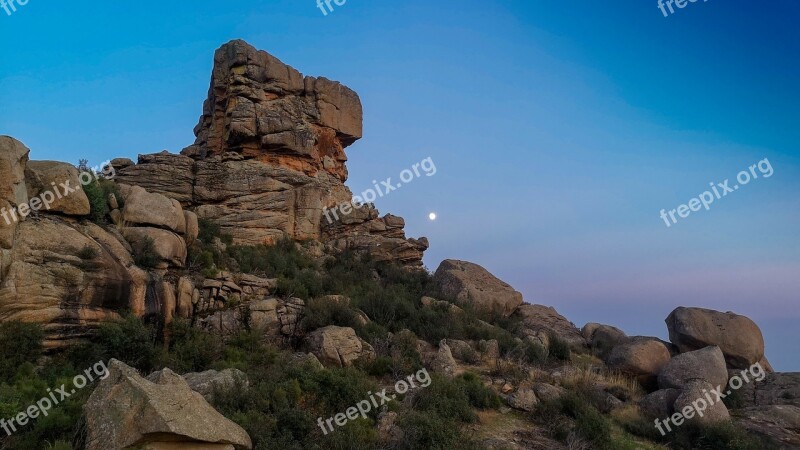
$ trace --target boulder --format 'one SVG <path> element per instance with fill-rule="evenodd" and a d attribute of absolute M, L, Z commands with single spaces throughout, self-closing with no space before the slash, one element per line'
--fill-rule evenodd
<path fill-rule="evenodd" d="M 363 359 L 369 359 L 374 357 L 374 349 L 367 343 L 358 337 L 352 328 L 348 328 L 333 326 L 329 326 L 316 330 L 307 337 L 306 341 L 311 351 L 324 365 L 345 367 L 353 365 L 356 360 Z"/>
<path fill-rule="evenodd" d="M 443 296 L 454 299 L 464 304 L 471 304 L 480 309 L 500 314 L 506 317 L 511 315 L 523 302 L 522 294 L 513 289 L 510 285 L 500 280 L 479 265 L 468 262 L 453 260 L 445 260 L 440 265 L 433 278 L 433 283 L 435 287 Z"/>
<path fill-rule="evenodd" d="M 677 389 L 660 389 L 645 396 L 638 401 L 638 405 L 643 414 L 649 419 L 665 419 L 674 413 L 674 405 L 681 391 Z"/>
<path fill-rule="evenodd" d="M 221 450 L 232 446 L 238 449 L 252 449 L 251 439 L 242 428 L 224 417 L 211 407 L 201 394 L 193 391 L 185 380 L 168 369 L 164 369 L 157 378 L 157 383 L 141 377 L 135 370 L 116 360 L 112 360 L 109 365 L 109 376 L 99 383 L 84 407 L 86 426 L 86 450 L 98 450 L 150 447 L 154 448 L 169 445 L 171 450 L 205 448 Z"/>
<path fill-rule="evenodd" d="M 549 347 L 549 333 L 568 343 L 570 346 L 578 348 L 586 346 L 586 342 L 581 333 L 571 322 L 561 315 L 552 307 L 540 305 L 522 304 L 514 314 L 522 319 L 522 332 L 527 335 L 537 337 L 538 340 L 542 340 L 541 334 L 544 333 Z"/>
<path fill-rule="evenodd" d="M 706 381 L 715 387 L 719 386 L 725 388 L 728 381 L 728 374 L 725 363 L 724 357 L 719 347 L 714 346 L 674 356 L 664 367 L 658 377 L 658 384 L 661 389 L 674 388 L 681 389 L 685 387 L 690 380 L 698 379 Z"/>
<path fill-rule="evenodd" d="M 606 353 L 618 344 L 622 343 L 627 340 L 627 335 L 621 330 L 613 326 L 594 323 L 587 323 L 581 331 L 583 337 L 593 349 L 596 349 L 602 353 Z"/>
<path fill-rule="evenodd" d="M 125 204 L 122 210 L 122 219 L 125 224 L 150 226 L 165 229 L 179 233 L 186 231 L 186 220 L 181 206 L 178 202 L 157 193 L 151 193 L 139 186 L 130 186 L 122 189 Z"/>
<path fill-rule="evenodd" d="M 534 383 L 533 390 L 536 395 L 541 401 L 548 402 L 552 402 L 557 400 L 563 396 L 567 392 L 564 388 L 545 383 Z"/>
<path fill-rule="evenodd" d="M 434 372 L 442 374 L 449 377 L 454 377 L 458 370 L 458 366 L 452 354 L 451 348 L 447 345 L 446 340 L 442 340 L 439 344 L 439 348 L 435 357 L 431 363 L 431 367 Z"/>
<path fill-rule="evenodd" d="M 51 161 L 29 161 L 26 170 L 26 180 L 28 191 L 28 197 L 31 199 L 42 196 L 46 199 L 54 199 L 48 206 L 43 204 L 40 210 L 42 212 L 53 212 L 76 216 L 84 216 L 90 214 L 90 205 L 89 200 L 82 187 L 77 168 L 67 163 Z"/>
<path fill-rule="evenodd" d="M 133 248 L 135 253 L 153 250 L 156 258 L 160 261 L 159 266 L 165 268 L 171 266 L 183 268 L 185 265 L 187 254 L 187 249 L 185 241 L 178 235 L 170 231 L 158 228 L 140 227 L 131 227 L 124 230 L 125 237 Z M 147 241 L 152 240 L 152 249 L 148 249 Z"/>
<path fill-rule="evenodd" d="M 730 420 L 730 414 L 725 404 L 721 401 L 709 404 L 707 394 L 717 387 L 706 381 L 698 379 L 694 379 L 687 382 L 683 389 L 675 401 L 673 408 L 676 414 L 679 413 L 683 414 L 687 422 L 699 425 L 715 425 Z M 707 408 L 701 412 L 695 408 L 694 404 L 699 404 L 700 399 L 708 405 Z M 690 409 L 695 411 L 693 417 L 689 417 L 692 413 L 688 413 Z M 712 400 L 715 400 L 712 395 Z"/>
<path fill-rule="evenodd" d="M 182 375 L 192 390 L 200 394 L 209 402 L 214 402 L 215 391 L 227 391 L 235 388 L 238 386 L 245 389 L 250 385 L 246 374 L 238 369 L 226 369 L 221 371 L 210 370 L 198 373 L 190 373 Z"/>
<path fill-rule="evenodd" d="M 529 388 L 520 388 L 508 397 L 508 403 L 512 408 L 528 412 L 532 412 L 535 408 L 535 407 L 539 402 L 533 390 Z"/>
<path fill-rule="evenodd" d="M 666 321 L 669 332 L 670 341 L 676 345 L 682 353 L 703 348 L 709 346 L 716 346 L 720 348 L 725 356 L 726 361 L 730 367 L 742 369 L 760 361 L 764 356 L 765 346 L 762 334 L 758 326 L 749 318 L 729 312 L 724 313 L 707 309 L 681 307 L 676 309 L 667 317 Z"/>
<path fill-rule="evenodd" d="M 634 376 L 645 388 L 656 389 L 658 375 L 671 359 L 670 353 L 666 346 L 656 339 L 644 338 L 633 338 L 627 342 L 614 346 L 606 360 L 609 368 Z"/>

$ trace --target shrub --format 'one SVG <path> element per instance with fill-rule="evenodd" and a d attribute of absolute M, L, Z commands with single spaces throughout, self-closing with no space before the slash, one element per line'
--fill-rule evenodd
<path fill-rule="evenodd" d="M 20 368 L 27 363 L 35 364 L 42 352 L 42 344 L 44 337 L 44 331 L 40 325 L 17 322 L 2 322 L 0 326 L 0 380 L 8 380 L 14 377 Z"/>
<path fill-rule="evenodd" d="M 155 249 L 155 243 L 153 239 L 146 235 L 143 240 L 139 244 L 134 253 L 134 261 L 137 266 L 145 268 L 154 268 L 161 261 Z"/>
<path fill-rule="evenodd" d="M 355 311 L 351 309 L 348 305 L 325 299 L 314 299 L 309 301 L 305 310 L 305 317 L 303 321 L 303 326 L 306 331 L 310 332 L 329 325 L 354 328 L 355 329 L 360 327 Z"/>
<path fill-rule="evenodd" d="M 85 245 L 77 254 L 78 257 L 85 261 L 95 259 L 98 255 L 97 250 L 93 247 L 89 245 Z"/>
<path fill-rule="evenodd" d="M 481 409 L 487 409 L 498 408 L 503 405 L 499 396 L 489 388 L 485 386 L 478 376 L 472 373 L 466 373 L 456 378 L 456 382 L 461 384 L 462 388 L 467 395 L 469 401 L 472 406 Z"/>
<path fill-rule="evenodd" d="M 115 358 L 139 370 L 144 373 L 148 373 L 157 368 L 160 355 L 155 345 L 157 341 L 157 333 L 154 328 L 145 324 L 138 318 L 134 316 L 126 316 L 121 321 L 102 324 L 98 330 L 96 339 L 73 348 L 69 354 L 69 358 L 75 367 L 89 367 L 98 361 L 108 361 Z"/>
<path fill-rule="evenodd" d="M 549 352 L 549 356 L 557 360 L 566 361 L 570 360 L 571 352 L 570 347 L 568 343 L 555 334 L 550 334 L 549 340 L 550 340 Z"/>
<path fill-rule="evenodd" d="M 431 412 L 418 412 L 414 411 L 402 416 L 398 424 L 404 432 L 403 438 L 398 448 L 405 450 L 427 449 L 438 450 L 447 450 L 456 448 L 456 443 L 459 438 L 459 434 L 457 425 L 446 418 Z"/>
<path fill-rule="evenodd" d="M 111 180 L 96 177 L 95 174 L 92 174 L 92 182 L 81 186 L 89 201 L 90 207 L 90 212 L 89 219 L 96 224 L 103 224 L 107 223 L 107 217 L 109 213 L 108 199 L 109 195 L 113 193 L 120 203 L 123 200 L 118 186 Z"/>
<path fill-rule="evenodd" d="M 449 417 L 467 423 L 472 423 L 476 421 L 477 417 L 471 408 L 471 400 L 463 379 L 455 379 L 451 380 L 446 378 L 434 375 L 431 385 L 426 388 L 425 395 L 419 395 L 413 398 L 413 403 L 414 409 L 424 412 L 430 412 L 442 417 Z"/>

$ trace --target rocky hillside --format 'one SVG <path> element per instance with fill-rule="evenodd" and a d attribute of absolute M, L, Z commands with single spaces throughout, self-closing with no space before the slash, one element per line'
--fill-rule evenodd
<path fill-rule="evenodd" d="M 346 148 L 362 136 L 362 107 L 357 94 L 336 81 L 304 76 L 271 55 L 235 40 L 216 51 L 209 93 L 191 145 L 179 153 L 140 154 L 136 162 L 121 157 L 96 168 L 59 162 L 30 160 L 30 149 L 10 136 L 0 139 L 0 417 L 22 417 L 0 433 L 0 449 L 302 449 L 307 448 L 420 449 L 523 449 L 800 448 L 800 375 L 773 373 L 759 327 L 745 316 L 680 306 L 665 320 L 670 342 L 647 336 L 629 336 L 614 326 L 590 323 L 580 329 L 551 307 L 527 303 L 521 294 L 477 264 L 447 259 L 431 275 L 421 266 L 428 239 L 407 239 L 402 217 L 380 216 L 373 205 L 363 205 L 329 223 L 323 210 L 354 200 L 347 186 Z M 100 364 L 107 370 L 84 389 L 79 385 L 44 417 L 17 415 L 56 387 Z"/>

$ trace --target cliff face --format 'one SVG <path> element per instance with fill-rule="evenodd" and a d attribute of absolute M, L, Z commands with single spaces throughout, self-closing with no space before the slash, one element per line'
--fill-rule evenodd
<path fill-rule="evenodd" d="M 0 209 L 9 219 L 0 218 L 0 321 L 17 320 L 46 324 L 49 347 L 60 347 L 87 335 L 91 328 L 128 310 L 139 316 L 154 315 L 167 323 L 175 317 L 224 306 L 229 296 L 265 294 L 271 282 L 234 274 L 212 281 L 187 270 L 187 249 L 198 236 L 198 218 L 213 221 L 239 245 L 271 244 L 286 235 L 295 240 L 316 240 L 323 254 L 349 249 L 369 251 L 377 260 L 396 262 L 411 268 L 420 268 L 427 240 L 406 239 L 403 218 L 389 215 L 381 218 L 370 204 L 329 222 L 323 218 L 324 209 L 353 201 L 352 192 L 343 184 L 347 179 L 345 148 L 362 136 L 362 106 L 357 94 L 339 83 L 322 78 L 306 77 L 269 54 L 234 40 L 216 51 L 210 90 L 195 132 L 197 141 L 179 154 L 164 152 L 139 156 L 138 163 L 123 158 L 111 161 L 117 195 L 99 196 L 108 226 L 98 226 L 86 219 L 98 209 L 85 194 L 77 169 L 67 163 L 29 161 L 29 149 L 11 137 L 0 137 Z M 26 208 L 53 194 L 64 181 L 75 189 L 28 214 L 8 213 Z M 133 257 L 151 244 L 154 261 L 150 271 L 140 268 Z"/>
<path fill-rule="evenodd" d="M 285 234 L 297 240 L 322 240 L 330 250 L 349 248 L 368 250 L 381 260 L 394 260 L 410 266 L 420 266 L 427 240 L 406 240 L 402 218 L 390 216 L 380 218 L 374 208 L 367 206 L 333 223 L 323 220 L 323 209 L 352 201 L 353 195 L 344 184 L 348 177 L 345 148 L 362 137 L 362 107 L 357 93 L 339 83 L 323 78 L 307 77 L 265 52 L 259 51 L 242 41 L 232 41 L 216 51 L 209 96 L 204 103 L 202 116 L 195 130 L 196 142 L 177 155 L 166 153 L 139 156 L 139 164 L 121 168 L 118 178 L 120 182 L 139 186 L 177 200 L 203 218 L 218 222 L 224 232 L 233 236 L 235 243 L 249 245 L 273 242 Z"/>

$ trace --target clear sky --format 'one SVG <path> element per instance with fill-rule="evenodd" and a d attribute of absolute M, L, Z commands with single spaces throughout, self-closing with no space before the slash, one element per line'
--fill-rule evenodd
<path fill-rule="evenodd" d="M 527 302 L 552 305 L 580 327 L 589 320 L 617 325 L 629 333 L 666 337 L 665 317 L 676 306 L 701 306 L 748 315 L 760 325 L 767 340 L 767 354 L 777 369 L 800 371 L 800 237 L 800 40 L 797 26 L 800 4 L 795 0 L 700 0 L 664 18 L 655 1 L 448 0 L 348 1 L 325 17 L 312 0 L 124 2 L 31 0 L 10 16 L 0 9 L 0 133 L 14 136 L 32 148 L 32 158 L 93 162 L 167 149 L 176 152 L 190 143 L 208 88 L 213 51 L 227 40 L 242 38 L 307 74 L 340 80 L 360 94 L 365 110 L 365 138 L 349 148 L 350 187 L 357 193 L 429 156 L 439 170 L 376 202 L 380 210 L 405 216 L 410 236 L 429 236 L 432 244 L 425 261 L 432 270 L 446 257 L 478 262 L 523 292 Z M 668 228 L 658 215 L 702 194 L 713 183 L 729 179 L 767 157 L 775 173 L 756 180 Z M 439 213 L 435 223 L 427 219 L 430 211 Z"/>

